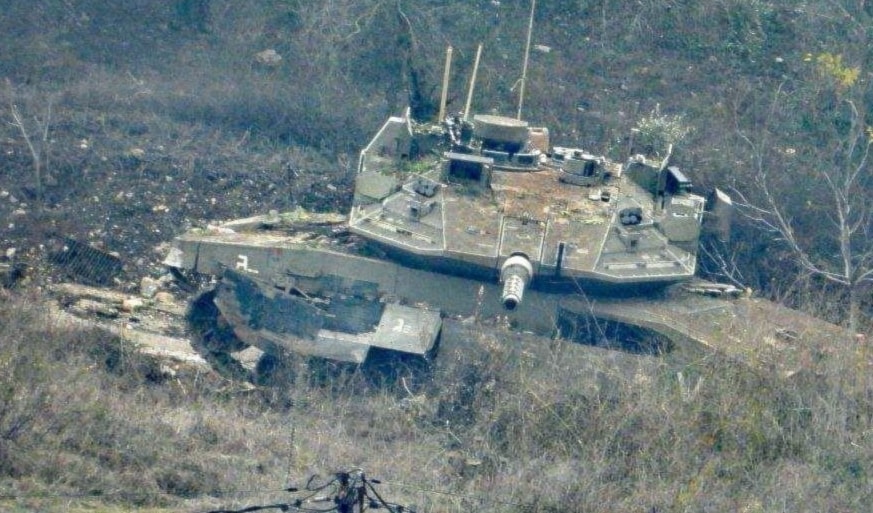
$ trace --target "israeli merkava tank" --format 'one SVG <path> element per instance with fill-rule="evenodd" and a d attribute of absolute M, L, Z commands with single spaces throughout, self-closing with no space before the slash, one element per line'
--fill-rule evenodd
<path fill-rule="evenodd" d="M 763 336 L 772 338 L 795 331 L 777 323 L 769 312 L 724 299 L 741 293 L 734 287 L 694 280 L 701 233 L 710 228 L 724 236 L 730 228 L 730 198 L 716 190 L 706 198 L 694 191 L 691 180 L 667 158 L 654 159 L 637 154 L 619 162 L 572 144 L 554 144 L 548 130 L 515 117 L 486 114 L 445 115 L 445 92 L 438 122 L 418 122 L 409 113 L 389 118 L 361 151 L 356 171 L 353 204 L 347 215 L 276 211 L 184 233 L 175 239 L 165 262 L 172 269 L 215 276 L 215 286 L 194 301 L 191 316 L 209 351 L 223 354 L 253 345 L 274 358 L 293 353 L 359 364 L 376 354 L 393 353 L 433 357 L 444 323 L 456 320 L 498 324 L 517 331 L 598 344 L 614 344 L 625 350 L 663 353 L 680 345 L 688 354 L 715 349 L 741 355 L 752 353 Z M 811 319 L 780 313 L 791 326 L 810 325 Z"/>

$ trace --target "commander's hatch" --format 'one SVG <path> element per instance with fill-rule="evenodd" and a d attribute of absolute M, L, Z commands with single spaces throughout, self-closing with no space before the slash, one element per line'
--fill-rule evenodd
<path fill-rule="evenodd" d="M 482 191 L 487 190 L 491 183 L 492 169 L 494 162 L 492 158 L 471 154 L 452 152 L 444 152 L 445 160 L 441 178 L 444 183 L 466 187 L 471 187 Z"/>

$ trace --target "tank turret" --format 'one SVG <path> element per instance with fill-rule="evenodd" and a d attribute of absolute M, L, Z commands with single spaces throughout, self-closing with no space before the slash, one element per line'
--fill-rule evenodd
<path fill-rule="evenodd" d="M 520 306 L 524 289 L 557 290 L 581 287 L 606 293 L 627 292 L 662 286 L 691 278 L 696 270 L 696 252 L 705 203 L 704 198 L 693 193 L 690 180 L 676 167 L 637 156 L 622 164 L 584 149 L 558 146 L 540 152 L 545 130 L 511 118 L 491 115 L 474 117 L 475 133 L 467 145 L 452 135 L 457 125 L 452 119 L 442 125 L 444 144 L 427 154 L 385 162 L 396 148 L 433 133 L 439 125 L 418 124 L 406 117 L 390 119 L 360 155 L 355 205 L 349 220 L 349 230 L 402 264 L 459 276 L 502 283 L 506 290 L 503 301 L 508 311 Z"/>

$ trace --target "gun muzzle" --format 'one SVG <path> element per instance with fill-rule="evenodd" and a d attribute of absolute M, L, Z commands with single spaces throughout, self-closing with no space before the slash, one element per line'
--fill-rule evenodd
<path fill-rule="evenodd" d="M 529 282 L 533 275 L 533 269 L 529 260 L 525 257 L 521 255 L 514 255 L 505 261 L 501 269 L 500 279 L 503 284 L 502 302 L 505 309 L 511 311 L 515 309 L 522 301 L 525 288 Z"/>

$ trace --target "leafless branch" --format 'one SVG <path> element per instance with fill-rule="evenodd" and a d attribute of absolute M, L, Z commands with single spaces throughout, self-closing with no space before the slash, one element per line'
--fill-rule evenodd
<path fill-rule="evenodd" d="M 832 142 L 833 155 L 824 162 L 813 162 L 810 172 L 829 195 L 831 203 L 821 218 L 832 224 L 832 229 L 827 232 L 836 248 L 833 258 L 819 254 L 815 254 L 795 232 L 795 224 L 787 210 L 789 203 L 783 195 L 774 192 L 768 167 L 771 163 L 765 156 L 773 150 L 768 138 L 770 133 L 765 125 L 753 137 L 737 126 L 737 135 L 748 149 L 752 162 L 752 185 L 758 200 L 752 201 L 738 189 L 733 191 L 740 214 L 786 245 L 806 272 L 850 289 L 850 324 L 854 326 L 857 301 L 854 292 L 859 284 L 873 281 L 873 245 L 868 237 L 873 217 L 873 208 L 865 198 L 863 181 L 869 172 L 869 161 L 871 138 L 860 112 L 853 101 L 847 100 L 851 124 L 848 131 Z M 768 112 L 767 122 L 773 119 L 780 94 L 778 90 Z"/>
<path fill-rule="evenodd" d="M 707 270 L 712 274 L 727 280 L 730 283 L 740 288 L 746 288 L 746 284 L 740 268 L 738 265 L 734 254 L 727 255 L 724 250 L 717 248 L 715 244 L 701 244 L 700 249 L 701 253 L 711 262 L 715 265 L 716 269 L 711 269 Z"/>
<path fill-rule="evenodd" d="M 10 92 L 10 112 L 13 120 L 11 124 L 18 129 L 30 153 L 33 165 L 35 185 L 38 198 L 41 199 L 43 195 L 44 170 L 46 169 L 48 161 L 48 141 L 52 115 L 52 99 L 47 99 L 45 116 L 41 119 L 34 117 L 34 124 L 37 128 L 40 138 L 35 142 L 18 106 L 14 101 L 11 82 L 7 79 L 6 84 Z"/>

